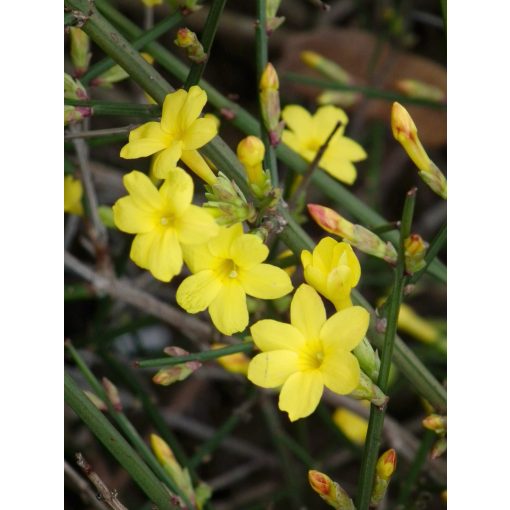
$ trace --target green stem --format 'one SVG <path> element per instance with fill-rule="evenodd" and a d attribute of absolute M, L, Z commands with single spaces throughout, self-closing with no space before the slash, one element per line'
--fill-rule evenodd
<path fill-rule="evenodd" d="M 125 435 L 147 464 L 152 470 L 162 481 L 166 483 L 171 490 L 182 498 L 189 509 L 193 507 L 187 496 L 174 481 L 163 467 L 159 463 L 149 448 L 128 419 L 122 412 L 115 409 L 111 403 L 102 385 L 96 378 L 74 347 L 69 341 L 66 346 L 76 364 L 95 393 L 107 404 L 110 415 L 113 417 Z"/>
<path fill-rule="evenodd" d="M 146 46 L 166 33 L 177 25 L 183 20 L 183 16 L 179 10 L 161 21 L 151 29 L 145 32 L 138 38 L 131 42 L 132 47 L 137 50 L 141 50 Z M 115 61 L 109 57 L 107 57 L 92 66 L 88 71 L 80 80 L 82 84 L 87 85 L 92 80 L 100 75 L 115 65 Z"/>
<path fill-rule="evenodd" d="M 324 172 L 315 172 L 312 181 L 323 193 L 338 203 L 363 225 L 375 225 L 387 223 L 385 219 L 359 199 L 342 185 Z M 246 134 L 261 136 L 260 125 L 255 118 L 237 104 L 224 97 L 220 92 L 203 80 L 199 84 L 207 93 L 209 101 L 219 110 L 226 109 L 232 112 L 234 116 L 232 123 Z M 226 160 L 221 160 L 219 166 L 215 159 L 221 151 L 219 136 L 201 151 L 208 157 L 231 178 L 235 179 L 246 197 L 252 196 L 242 168 L 230 149 Z M 147 49 L 163 68 L 180 80 L 185 80 L 188 73 L 188 67 L 180 61 L 156 41 L 148 45 Z M 141 29 L 104 0 L 96 0 L 95 4 L 104 15 L 130 38 L 140 37 L 143 33 Z M 304 174 L 309 165 L 304 159 L 285 145 L 281 144 L 276 149 L 276 154 L 279 159 L 297 173 Z M 429 265 L 428 272 L 442 282 L 446 282 L 446 268 L 437 258 Z M 398 233 L 390 232 L 380 237 L 393 243 L 398 244 Z M 221 166 L 225 163 L 231 163 L 231 167 Z"/>
<path fill-rule="evenodd" d="M 225 6 L 226 0 L 214 0 L 210 8 L 205 24 L 202 35 L 201 42 L 204 51 L 207 55 L 207 59 L 201 63 L 193 63 L 190 68 L 184 87 L 187 91 L 192 86 L 198 84 L 202 76 L 210 56 L 212 46 L 219 22 L 219 20 Z"/>
<path fill-rule="evenodd" d="M 127 103 L 114 102 L 99 100 L 80 100 L 65 98 L 63 103 L 68 105 L 93 107 L 93 115 L 134 116 L 153 119 L 161 115 L 161 109 L 159 106 Z"/>
<path fill-rule="evenodd" d="M 437 436 L 434 431 L 426 430 L 422 440 L 411 465 L 408 470 L 404 479 L 400 493 L 398 498 L 397 505 L 403 505 L 403 508 L 408 503 L 412 490 L 416 483 L 426 460 L 428 453 L 437 439 Z"/>
<path fill-rule="evenodd" d="M 227 355 L 242 352 L 250 352 L 254 349 L 253 342 L 242 342 L 244 343 L 232 345 L 227 347 L 200 352 L 182 356 L 170 357 L 153 359 L 135 362 L 135 366 L 141 368 L 157 368 L 177 365 L 189 361 L 206 361 L 218 358 Z"/>
<path fill-rule="evenodd" d="M 416 196 L 416 188 L 407 193 L 402 217 L 400 235 L 401 240 L 398 252 L 397 265 L 395 269 L 395 279 L 393 289 L 389 301 L 384 344 L 381 355 L 381 364 L 377 384 L 382 391 L 387 394 L 388 388 L 388 382 L 397 328 L 398 316 L 403 294 L 403 289 L 406 281 L 405 270 L 405 262 L 403 240 L 407 238 L 410 234 Z M 368 510 L 374 481 L 375 469 L 378 457 L 382 431 L 384 422 L 385 410 L 372 405 L 371 408 L 367 436 L 363 453 L 360 477 L 358 487 L 356 505 L 357 510 Z"/>
<path fill-rule="evenodd" d="M 268 36 L 266 30 L 266 0 L 257 0 L 256 6 L 257 12 L 257 20 L 255 30 L 255 42 L 257 82 L 258 91 L 259 89 L 262 75 L 268 63 Z M 264 168 L 270 169 L 269 170 L 273 186 L 278 186 L 278 175 L 275 149 L 271 143 L 268 131 L 263 122 L 263 105 L 259 94 L 260 125 L 261 137 L 265 147 Z"/>
<path fill-rule="evenodd" d="M 294 73 L 288 73 L 284 75 L 283 79 L 289 81 L 319 87 L 326 90 L 336 90 L 357 92 L 361 93 L 366 97 L 372 99 L 381 99 L 387 101 L 397 101 L 403 104 L 411 104 L 429 107 L 431 108 L 444 110 L 447 108 L 446 103 L 420 98 L 415 98 L 406 96 L 389 91 L 377 89 L 371 87 L 355 85 L 344 84 L 334 81 L 301 75 Z"/>
<path fill-rule="evenodd" d="M 412 275 L 412 276 L 409 280 L 409 284 L 415 284 L 427 270 L 429 266 L 438 254 L 443 247 L 446 241 L 447 237 L 447 226 L 448 225 L 444 224 L 431 242 L 428 250 L 425 256 L 425 261 L 426 265 L 419 271 Z"/>
<path fill-rule="evenodd" d="M 69 374 L 64 372 L 64 393 L 65 401 L 130 475 L 151 501 L 161 510 L 177 510 L 178 507 L 171 503 L 170 495 L 166 489 L 127 442 L 101 413 L 90 401 L 86 395 L 81 391 Z"/>

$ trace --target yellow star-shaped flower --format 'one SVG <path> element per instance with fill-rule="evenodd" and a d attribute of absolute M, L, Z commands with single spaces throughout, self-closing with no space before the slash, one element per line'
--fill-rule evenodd
<path fill-rule="evenodd" d="M 197 149 L 205 145 L 217 135 L 217 123 L 210 118 L 198 118 L 207 101 L 207 93 L 198 86 L 192 86 L 188 92 L 182 89 L 167 95 L 163 104 L 161 122 L 149 122 L 142 125 L 130 132 L 129 141 L 121 150 L 120 157 L 127 159 L 145 157 L 156 154 L 153 170 L 155 177 L 163 179 L 168 177 L 169 173 L 176 168 L 177 163 L 180 159 L 204 181 L 211 184 L 216 180 L 216 176 Z"/>
<path fill-rule="evenodd" d="M 242 331 L 248 326 L 249 318 L 246 300 L 247 295 L 262 299 L 276 299 L 288 294 L 293 288 L 289 277 L 285 271 L 275 266 L 264 263 L 270 251 L 258 236 L 251 234 L 244 234 L 242 224 L 239 223 L 229 228 L 221 227 L 219 235 L 201 246 L 185 248 L 185 260 L 193 275 L 185 279 L 177 290 L 176 298 L 179 305 L 189 313 L 197 313 L 208 309 L 213 323 L 220 332 L 227 335 Z"/>
<path fill-rule="evenodd" d="M 219 228 L 208 212 L 200 207 L 192 205 L 193 191 L 193 180 L 184 170 L 177 168 L 168 174 L 168 178 L 158 190 L 146 175 L 135 170 L 124 176 L 123 182 L 130 195 L 118 200 L 113 207 L 115 225 L 122 231 L 136 235 L 131 248 L 130 257 L 139 266 L 150 271 L 155 278 L 167 282 L 182 270 L 183 259 L 181 246 L 198 244 L 217 235 Z"/>
<path fill-rule="evenodd" d="M 341 125 L 329 143 L 327 148 L 318 166 L 340 181 L 350 184 L 354 183 L 358 172 L 352 163 L 364 160 L 367 156 L 365 150 L 355 141 L 343 135 L 348 119 L 344 111 L 337 107 L 330 105 L 320 107 L 313 116 L 309 112 L 299 105 L 290 105 L 284 108 L 282 115 L 287 128 L 283 132 L 282 138 L 283 142 L 309 162 L 313 161 L 319 150 L 340 120 Z"/>
<path fill-rule="evenodd" d="M 287 412 L 291 421 L 306 417 L 313 413 L 320 401 L 325 386 L 337 394 L 349 394 L 357 387 L 360 377 L 360 369 L 358 361 L 351 352 L 365 336 L 369 323 L 369 314 L 364 308 L 357 306 L 350 307 L 336 313 L 328 319 L 321 298 L 313 288 L 303 283 L 296 292 L 291 303 L 290 324 L 280 322 L 273 320 L 260 320 L 251 327 L 251 333 L 255 343 L 263 352 L 252 359 L 248 371 L 248 379 L 257 385 L 266 388 L 275 388 L 281 386 L 279 401 L 279 409 Z"/>

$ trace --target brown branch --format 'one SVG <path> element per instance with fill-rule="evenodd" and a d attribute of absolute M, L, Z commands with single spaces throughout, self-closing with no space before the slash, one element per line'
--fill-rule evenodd
<path fill-rule="evenodd" d="M 79 492 L 80 496 L 82 500 L 85 504 L 89 504 L 97 510 L 106 510 L 106 506 L 96 497 L 96 492 L 92 490 L 92 489 L 85 479 L 71 466 L 68 462 L 64 460 L 64 472 L 67 477 L 74 485 Z"/>
<path fill-rule="evenodd" d="M 139 124 L 130 124 L 130 125 L 113 128 L 83 131 L 72 131 L 64 133 L 64 140 L 69 140 L 91 138 L 110 135 L 121 134 L 127 133 L 136 128 Z"/>
<path fill-rule="evenodd" d="M 102 480 L 97 473 L 94 472 L 90 464 L 85 459 L 81 453 L 77 452 L 75 456 L 77 465 L 81 468 L 83 472 L 96 488 L 98 492 L 100 499 L 113 510 L 128 510 L 117 498 L 116 491 L 111 491 Z"/>

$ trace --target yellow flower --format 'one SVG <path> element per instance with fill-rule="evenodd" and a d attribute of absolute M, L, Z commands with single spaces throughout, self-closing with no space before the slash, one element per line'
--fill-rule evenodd
<path fill-rule="evenodd" d="M 358 284 L 361 273 L 360 264 L 350 245 L 344 242 L 338 242 L 330 237 L 322 238 L 311 254 L 308 250 L 302 250 L 301 259 L 304 270 L 304 277 L 307 283 L 313 287 L 323 296 L 334 304 L 337 311 L 353 305 L 350 297 L 351 289 Z"/>
<path fill-rule="evenodd" d="M 247 374 L 248 367 L 250 360 L 243 352 L 239 352 L 232 354 L 223 356 L 216 359 L 217 362 L 226 370 L 231 373 L 245 375 Z M 222 348 L 227 347 L 227 344 L 215 343 L 211 345 L 212 349 L 218 349 Z"/>
<path fill-rule="evenodd" d="M 356 169 L 352 163 L 360 161 L 366 158 L 366 152 L 359 144 L 343 135 L 348 119 L 344 111 L 334 106 L 330 105 L 320 107 L 313 116 L 309 112 L 299 105 L 290 105 L 284 108 L 282 115 L 288 129 L 284 130 L 282 138 L 283 142 L 299 154 L 306 160 L 310 162 L 314 159 L 318 151 L 331 133 L 339 120 L 342 124 L 333 137 L 320 161 L 319 166 L 338 180 L 350 184 L 354 183 L 357 175 Z"/>
<path fill-rule="evenodd" d="M 122 231 L 136 235 L 131 248 L 130 257 L 139 266 L 150 271 L 155 278 L 167 282 L 181 271 L 183 261 L 181 245 L 185 246 L 204 242 L 218 233 L 218 227 L 212 217 L 202 208 L 191 204 L 193 193 L 193 180 L 183 169 L 175 168 L 168 176 L 168 178 L 158 190 L 146 175 L 135 170 L 124 176 L 123 182 L 130 195 L 118 200 L 113 207 L 115 225 Z"/>
<path fill-rule="evenodd" d="M 83 208 L 81 200 L 82 199 L 83 191 L 82 185 L 80 180 L 76 179 L 75 180 L 73 176 L 69 175 L 64 177 L 64 212 L 66 212 L 77 215 L 83 215 Z"/>
<path fill-rule="evenodd" d="M 242 223 L 239 223 L 229 228 L 222 227 L 218 236 L 200 246 L 185 248 L 185 260 L 193 275 L 185 279 L 177 290 L 176 298 L 179 305 L 189 313 L 198 313 L 208 308 L 213 324 L 222 333 L 228 335 L 245 330 L 248 324 L 249 318 L 246 300 L 246 295 L 262 299 L 276 299 L 288 294 L 292 289 L 292 284 L 288 275 L 280 268 L 263 263 L 270 252 L 257 235 L 243 233 Z"/>
<path fill-rule="evenodd" d="M 279 399 L 279 409 L 288 412 L 291 421 L 308 416 L 315 410 L 321 398 L 324 386 L 339 394 L 348 394 L 356 388 L 360 379 L 360 369 L 358 361 L 351 352 L 363 339 L 368 328 L 369 314 L 363 307 L 355 306 L 342 310 L 326 320 L 326 312 L 321 298 L 312 287 L 302 284 L 296 292 L 291 303 L 290 324 L 283 323 L 272 320 L 260 320 L 250 328 L 254 342 L 263 352 L 252 359 L 248 372 L 248 379 L 257 385 L 266 388 L 273 388 L 282 386 Z"/>
<path fill-rule="evenodd" d="M 161 122 L 149 122 L 142 125 L 130 132 L 129 141 L 121 150 L 120 156 L 128 160 L 157 154 L 154 163 L 154 175 L 159 178 L 167 178 L 171 171 L 176 168 L 177 163 L 180 159 L 201 178 L 209 184 L 213 183 L 217 178 L 197 149 L 205 145 L 217 135 L 217 125 L 211 118 L 198 118 L 207 101 L 206 92 L 197 86 L 192 86 L 188 92 L 182 89 L 167 95 L 163 105 Z"/>
<path fill-rule="evenodd" d="M 368 421 L 357 414 L 345 408 L 337 408 L 332 417 L 333 421 L 337 426 L 345 435 L 350 440 L 354 443 L 362 446 L 365 441 L 368 428 Z"/>

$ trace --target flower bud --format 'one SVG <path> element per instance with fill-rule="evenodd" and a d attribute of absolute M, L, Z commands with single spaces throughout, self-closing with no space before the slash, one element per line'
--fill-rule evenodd
<path fill-rule="evenodd" d="M 267 34 L 270 35 L 285 21 L 285 17 L 277 17 L 276 14 L 282 0 L 266 0 L 266 25 L 265 29 Z"/>
<path fill-rule="evenodd" d="M 279 91 L 279 81 L 278 76 L 274 67 L 271 63 L 268 63 L 261 76 L 259 87 L 259 96 L 263 121 L 269 135 L 271 145 L 275 146 L 279 143 L 281 134 L 283 130 L 283 124 L 280 120 L 281 113 Z"/>
<path fill-rule="evenodd" d="M 377 507 L 384 497 L 388 487 L 390 480 L 396 469 L 397 458 L 395 449 L 390 449 L 381 455 L 376 465 L 376 471 L 373 489 L 372 490 L 370 505 L 374 507 Z"/>
<path fill-rule="evenodd" d="M 79 81 L 74 79 L 68 74 L 64 72 L 64 99 L 88 100 L 88 95 L 83 85 Z"/>
<path fill-rule="evenodd" d="M 183 363 L 161 369 L 153 376 L 152 381 L 156 384 L 164 386 L 170 385 L 176 382 L 184 380 L 195 371 L 202 366 L 202 363 L 198 361 L 188 361 Z M 172 346 L 164 349 L 165 354 L 173 357 L 189 355 L 189 352 L 177 346 Z"/>
<path fill-rule="evenodd" d="M 320 227 L 329 232 L 339 236 L 360 250 L 366 253 L 385 260 L 391 264 L 396 264 L 397 258 L 397 254 L 395 249 L 391 243 L 386 243 L 376 235 L 361 225 L 353 224 L 341 216 L 333 210 L 329 208 L 315 204 L 308 204 L 307 207 L 310 214 Z"/>
<path fill-rule="evenodd" d="M 240 352 L 227 355 L 216 358 L 217 362 L 226 370 L 231 373 L 238 374 L 246 375 L 248 370 L 248 366 L 250 362 L 250 358 L 248 358 L 244 353 Z M 218 349 L 223 348 L 228 345 L 220 343 L 215 343 L 211 345 L 212 349 Z"/>
<path fill-rule="evenodd" d="M 437 194 L 446 200 L 447 197 L 447 185 L 446 178 L 434 163 L 430 159 L 420 141 L 418 137 L 416 125 L 407 111 L 403 106 L 394 101 L 392 108 L 391 117 L 391 121 L 393 136 L 402 146 L 410 158 L 419 169 L 419 174 L 423 181 Z"/>
<path fill-rule="evenodd" d="M 408 305 L 403 302 L 400 306 L 398 321 L 398 328 L 416 338 L 416 339 L 425 343 L 435 343 L 439 338 L 439 331 L 431 324 L 416 314 L 414 310 Z"/>
<path fill-rule="evenodd" d="M 103 376 L 102 380 L 102 384 L 105 390 L 106 394 L 114 409 L 118 412 L 122 412 L 122 405 L 120 400 L 120 396 L 118 390 L 114 384 L 110 380 Z"/>
<path fill-rule="evenodd" d="M 206 61 L 208 57 L 204 50 L 202 45 L 194 32 L 185 27 L 178 29 L 176 38 L 174 41 L 175 45 L 181 48 L 185 49 L 188 58 L 195 63 L 200 64 Z"/>
<path fill-rule="evenodd" d="M 446 96 L 441 88 L 417 80 L 409 79 L 405 79 L 403 80 L 399 80 L 394 84 L 398 91 L 409 97 L 423 99 L 427 99 L 433 101 L 443 102 Z"/>
<path fill-rule="evenodd" d="M 79 179 L 75 179 L 72 175 L 68 175 L 64 177 L 64 212 L 81 216 L 84 212 L 82 203 L 83 189 L 82 183 Z"/>
<path fill-rule="evenodd" d="M 360 380 L 356 389 L 348 395 L 357 400 L 368 400 L 374 405 L 383 410 L 387 404 L 389 397 L 383 393 L 381 389 L 362 371 L 360 371 Z"/>
<path fill-rule="evenodd" d="M 356 346 L 356 348 L 352 351 L 357 359 L 363 372 L 373 381 L 377 381 L 380 367 L 380 359 L 378 353 L 374 349 L 366 337 Z"/>
<path fill-rule="evenodd" d="M 95 394 L 87 390 L 84 390 L 84 392 L 89 399 L 94 405 L 97 409 L 103 412 L 109 411 L 108 410 L 108 408 L 104 401 L 101 399 Z"/>
<path fill-rule="evenodd" d="M 310 485 L 314 491 L 318 493 L 323 500 L 329 505 L 338 510 L 356 510 L 353 502 L 346 491 L 337 483 L 323 473 L 311 469 L 308 473 L 308 478 Z"/>
<path fill-rule="evenodd" d="M 77 27 L 70 27 L 69 31 L 70 35 L 70 52 L 71 58 L 75 71 L 75 76 L 79 77 L 83 75 L 88 69 L 91 57 L 90 48 L 90 40 L 87 34 L 81 29 Z"/>
<path fill-rule="evenodd" d="M 203 7 L 198 4 L 199 0 L 169 0 L 170 5 L 174 9 L 180 9 L 183 15 L 186 15 L 201 9 Z"/>
<path fill-rule="evenodd" d="M 338 408 L 334 413 L 332 417 L 333 421 L 346 437 L 354 443 L 360 446 L 364 444 L 368 428 L 368 420 L 349 410 L 344 408 Z"/>
<path fill-rule="evenodd" d="M 446 437 L 442 437 L 438 439 L 438 440 L 433 446 L 430 455 L 432 460 L 438 458 L 446 451 L 447 447 L 447 442 Z"/>
<path fill-rule="evenodd" d="M 429 244 L 423 240 L 421 236 L 417 234 L 413 234 L 404 240 L 405 262 L 406 271 L 410 274 L 412 274 L 422 269 L 426 266 L 425 257 Z"/>
<path fill-rule="evenodd" d="M 426 417 L 422 422 L 423 425 L 426 429 L 434 431 L 437 435 L 443 435 L 446 433 L 447 425 L 447 420 L 446 416 L 439 415 L 433 413 Z"/>
<path fill-rule="evenodd" d="M 254 221 L 256 217 L 256 212 L 252 204 L 247 202 L 243 194 L 234 181 L 229 179 L 220 171 L 215 181 L 211 184 L 206 184 L 206 197 L 208 201 L 203 206 L 211 211 L 218 224 L 227 226 L 231 226 L 242 221 Z"/>
<path fill-rule="evenodd" d="M 212 120 L 215 124 L 216 130 L 218 131 L 220 127 L 221 123 L 220 118 L 215 115 L 211 113 L 206 113 L 203 118 L 207 118 Z"/>
<path fill-rule="evenodd" d="M 271 182 L 269 177 L 263 168 L 263 163 L 265 152 L 265 148 L 263 143 L 257 136 L 248 136 L 239 142 L 237 149 L 237 154 L 239 159 L 246 171 L 249 183 L 258 198 L 263 198 L 271 188 Z"/>

